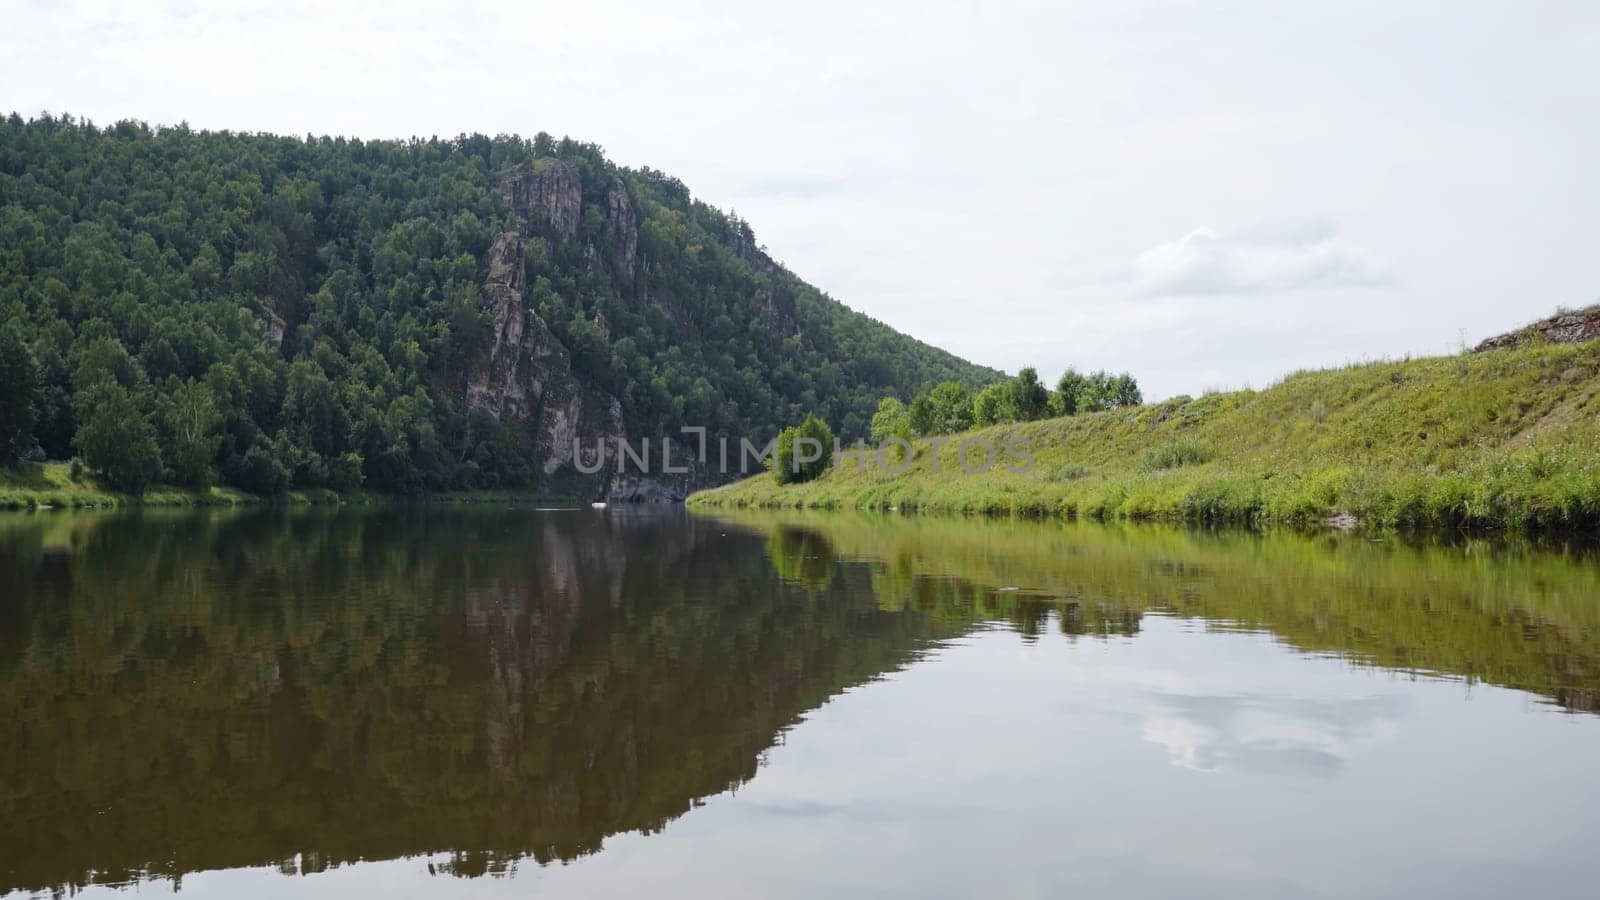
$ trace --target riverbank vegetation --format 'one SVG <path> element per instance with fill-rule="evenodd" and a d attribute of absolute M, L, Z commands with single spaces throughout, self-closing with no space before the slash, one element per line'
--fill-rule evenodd
<path fill-rule="evenodd" d="M 87 509 L 132 506 L 185 507 L 250 505 L 265 502 L 262 497 L 228 486 L 188 487 L 166 484 L 151 484 L 137 494 L 117 490 L 76 463 L 56 462 L 40 463 L 22 462 L 0 469 L 0 509 Z M 277 502 L 301 504 L 362 501 L 367 495 L 359 494 L 342 495 L 327 490 L 298 490 L 267 498 Z"/>
<path fill-rule="evenodd" d="M 1036 368 L 1024 366 L 1015 377 L 990 384 L 975 394 L 966 384 L 954 381 L 941 383 L 907 403 L 895 395 L 882 398 L 867 430 L 875 445 L 894 438 L 904 440 L 963 432 L 973 427 L 1031 421 L 1139 405 L 1143 399 L 1136 380 L 1127 373 L 1113 375 L 1102 370 L 1086 375 L 1069 368 L 1059 379 L 1053 392 L 1040 381 Z"/>
<path fill-rule="evenodd" d="M 1588 530 L 1600 525 L 1600 341 L 1411 360 L 1350 365 L 1336 370 L 1299 372 L 1266 389 L 1178 397 L 1159 403 L 979 429 L 942 441 L 918 440 L 912 461 L 899 474 L 873 460 L 862 468 L 849 461 L 806 485 L 779 485 L 767 474 L 690 498 L 694 505 L 922 510 L 938 512 L 1310 525 L 1338 516 L 1372 527 L 1441 527 Z M 1029 442 L 1032 460 L 1024 472 L 1000 458 L 985 472 L 964 471 L 958 454 L 965 443 L 970 463 L 981 464 L 983 454 L 971 446 L 999 446 L 1008 440 Z"/>
<path fill-rule="evenodd" d="M 264 505 L 302 506 L 348 504 L 368 505 L 401 502 L 419 502 L 461 504 L 535 504 L 543 506 L 579 506 L 578 498 L 532 490 L 496 489 L 445 491 L 420 495 L 379 493 L 366 491 L 337 492 L 326 489 L 293 490 L 271 495 L 258 495 L 221 485 L 199 488 L 165 484 L 150 485 L 138 495 L 114 490 L 80 465 L 62 462 L 26 463 L 0 468 L 0 510 L 104 509 L 128 507 L 230 507 Z"/>

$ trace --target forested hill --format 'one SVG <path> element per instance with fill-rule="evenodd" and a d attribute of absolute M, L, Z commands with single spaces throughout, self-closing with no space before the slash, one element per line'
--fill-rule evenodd
<path fill-rule="evenodd" d="M 848 439 L 863 434 L 881 396 L 915 394 L 947 379 L 982 387 L 1000 377 L 850 310 L 770 260 L 747 224 L 692 198 L 684 184 L 658 171 L 618 168 L 594 145 L 540 136 L 384 141 L 240 134 L 121 123 L 104 129 L 66 117 L 25 120 L 14 114 L 0 126 L 0 365 L 10 399 L 0 417 L 15 439 L 0 454 L 82 460 L 116 486 L 133 489 L 155 480 L 194 484 L 218 480 L 259 494 L 315 486 L 401 491 L 516 486 L 600 492 L 608 475 L 582 481 L 570 463 L 573 437 L 674 435 L 682 424 L 760 441 L 815 411 Z"/>

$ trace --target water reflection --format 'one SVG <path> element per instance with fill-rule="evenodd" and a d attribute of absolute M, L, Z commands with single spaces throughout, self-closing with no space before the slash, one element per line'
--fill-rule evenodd
<path fill-rule="evenodd" d="M 1332 777 L 1343 768 L 1351 744 L 1380 739 L 1393 733 L 1393 723 L 1402 704 L 1400 697 L 1379 695 L 1365 697 L 1320 699 L 1258 693 L 1240 696 L 1161 694 L 1152 698 L 1154 708 L 1142 724 L 1145 739 L 1167 748 L 1173 764 L 1202 771 L 1244 771 L 1253 773 Z"/>
<path fill-rule="evenodd" d="M 1068 635 L 1134 635 L 1151 612 L 1197 618 L 1213 629 L 1266 630 L 1299 649 L 1397 670 L 1450 675 L 1533 691 L 1572 711 L 1600 711 L 1600 561 L 1590 546 L 1538 546 L 1508 541 L 1376 542 L 1346 535 L 1259 534 L 1095 525 L 788 513 L 734 518 L 752 528 L 808 532 L 838 564 L 866 566 L 877 603 L 885 609 L 913 608 L 949 625 L 1005 619 L 1024 637 L 1037 635 L 1048 619 Z"/>
<path fill-rule="evenodd" d="M 513 873 L 521 862 L 583 859 L 624 833 L 642 833 L 661 873 L 714 851 L 729 879 L 684 892 L 734 894 L 774 861 L 742 842 L 764 832 L 790 864 L 896 821 L 936 847 L 894 859 L 935 870 L 945 806 L 1000 832 L 1061 827 L 1060 803 L 1112 819 L 1173 816 L 1197 827 L 1220 808 L 1163 809 L 1162 792 L 1194 789 L 1175 777 L 1263 778 L 1395 792 L 1406 785 L 1350 773 L 1456 735 L 1457 724 L 1399 738 L 1405 722 L 1466 721 L 1458 700 L 1477 683 L 1515 688 L 1557 709 L 1592 711 L 1600 684 L 1600 576 L 1588 556 L 1504 545 L 1394 546 L 1349 539 L 841 516 L 699 518 L 685 515 L 420 508 L 195 515 L 25 516 L 0 521 L 0 890 L 55 890 L 244 867 L 317 874 L 356 861 L 422 856 L 434 877 Z M 714 845 L 656 834 L 690 810 L 740 785 L 739 802 L 689 817 L 704 829 L 743 815 L 741 836 L 718 831 Z M 533 871 L 532 877 L 601 892 L 622 862 Z M 884 885 L 877 860 L 838 869 L 853 887 Z M 1556 778 L 1573 747 L 1518 743 L 1511 750 L 1544 753 Z M 1281 796 L 1229 796 L 1241 808 L 1276 808 Z M 1392 674 L 1460 679 L 1415 691 Z M 933 655 L 891 684 L 853 691 Z M 1549 801 L 1541 801 L 1554 839 L 1566 834 Z M 949 871 L 926 893 L 961 893 Z M 1387 680 L 1351 679 L 1356 665 Z"/>
<path fill-rule="evenodd" d="M 759 536 L 688 519 L 437 511 L 93 520 L 44 517 L 8 524 L 0 582 L 13 586 L 0 623 L 0 712 L 7 726 L 0 748 L 1 887 L 39 889 L 278 861 L 284 868 L 312 872 L 340 862 L 461 848 L 443 867 L 462 875 L 494 871 L 525 855 L 544 861 L 591 852 L 615 831 L 658 829 L 702 798 L 747 780 L 781 729 L 834 692 L 903 664 L 940 627 L 922 618 L 881 613 L 865 592 L 812 596 L 773 578 Z"/>

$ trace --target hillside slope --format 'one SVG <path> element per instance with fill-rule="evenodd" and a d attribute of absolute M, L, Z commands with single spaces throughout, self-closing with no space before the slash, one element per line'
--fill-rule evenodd
<path fill-rule="evenodd" d="M 104 129 L 65 117 L 26 121 L 14 115 L 0 123 L 0 324 L 19 327 L 44 383 L 35 436 L 43 456 L 63 460 L 81 451 L 79 432 L 98 411 L 112 425 L 105 444 L 143 447 L 156 463 L 117 474 L 122 481 L 221 482 L 262 495 L 300 488 L 413 491 L 514 486 L 602 494 L 613 475 L 581 476 L 570 463 L 573 438 L 677 434 L 681 424 L 760 441 L 814 411 L 849 435 L 861 434 L 880 396 L 912 393 L 949 378 L 980 385 L 1000 377 L 844 307 L 777 264 L 759 247 L 749 225 L 692 198 L 683 184 L 661 172 L 616 167 L 594 146 L 563 139 L 470 136 L 449 140 L 374 141 L 197 131 L 123 123 Z M 186 441 L 169 422 L 214 409 L 216 430 Z"/>
<path fill-rule="evenodd" d="M 1213 394 L 1123 410 L 999 427 L 952 437 L 941 449 L 937 474 L 928 443 L 922 441 L 908 471 L 894 475 L 875 464 L 860 472 L 849 462 L 810 484 L 779 486 L 766 474 L 690 499 L 702 506 L 841 507 L 1211 521 L 1313 523 L 1344 513 L 1374 526 L 1514 526 L 1549 529 L 1591 529 L 1600 517 L 1600 341 L 1371 364 L 1296 374 L 1265 390 Z M 976 436 L 1000 445 L 1008 438 L 1029 441 L 1034 462 L 1030 472 L 1008 472 L 1004 462 L 982 475 L 962 471 L 957 445 Z"/>

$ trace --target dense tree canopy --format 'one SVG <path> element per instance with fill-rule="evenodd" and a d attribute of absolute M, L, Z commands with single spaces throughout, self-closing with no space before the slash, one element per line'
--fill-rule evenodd
<path fill-rule="evenodd" d="M 880 396 L 916 394 L 948 380 L 978 388 L 1000 377 L 853 312 L 769 260 L 745 223 L 692 198 L 682 183 L 657 171 L 616 168 L 596 147 L 568 140 L 467 135 L 452 140 L 368 141 L 157 129 L 128 121 L 104 128 L 66 118 L 0 121 L 0 322 L 18 324 L 14 342 L 0 346 L 0 377 L 36 378 L 22 405 L 0 411 L 8 454 L 79 455 L 89 467 L 125 487 L 162 479 L 200 485 L 218 480 L 260 493 L 314 486 L 402 491 L 531 484 L 543 470 L 526 423 L 499 420 L 466 404 L 464 382 L 492 345 L 492 315 L 481 294 L 486 253 L 497 234 L 517 226 L 494 181 L 496 174 L 539 158 L 558 157 L 582 182 L 578 238 L 558 241 L 532 237 L 524 245 L 525 298 L 566 349 L 576 375 L 617 399 L 631 435 L 673 434 L 684 424 L 763 442 L 812 411 L 849 439 L 865 435 Z M 638 265 L 625 275 L 613 194 L 619 184 L 635 222 Z M 30 420 L 25 448 L 9 437 Z"/>
<path fill-rule="evenodd" d="M 881 399 L 870 433 L 879 444 L 890 434 L 903 437 L 950 434 L 977 427 L 1099 411 L 1142 404 L 1142 396 L 1135 379 L 1129 374 L 1110 375 L 1102 370 L 1086 376 L 1069 368 L 1059 379 L 1055 391 L 1047 390 L 1033 367 L 1023 367 L 1013 379 L 990 383 L 974 394 L 966 384 L 946 381 L 914 399 L 908 406 L 894 396 Z"/>
<path fill-rule="evenodd" d="M 1112 375 L 1102 370 L 1086 375 L 1069 368 L 1058 381 L 1056 389 L 1050 400 L 1052 411 L 1057 415 L 1072 415 L 1079 412 L 1096 412 L 1115 408 L 1140 405 L 1143 401 L 1137 382 L 1127 373 Z"/>
<path fill-rule="evenodd" d="M 37 362 L 26 343 L 19 323 L 14 321 L 0 324 L 0 466 L 13 463 L 23 458 L 32 447 L 41 397 L 40 375 Z"/>

